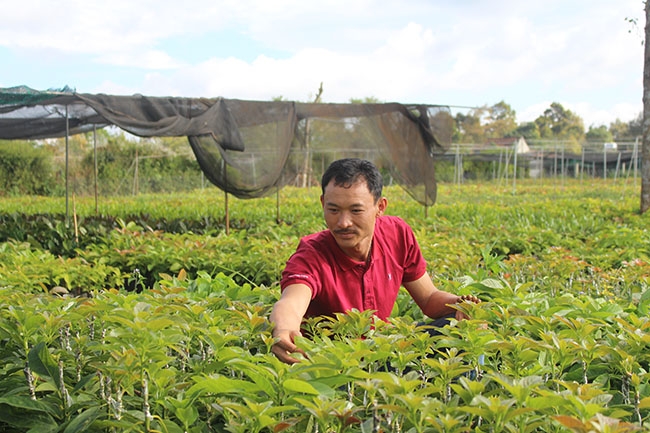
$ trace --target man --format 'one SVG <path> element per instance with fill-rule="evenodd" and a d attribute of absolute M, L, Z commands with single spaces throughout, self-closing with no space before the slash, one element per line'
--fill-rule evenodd
<path fill-rule="evenodd" d="M 392 311 L 401 285 L 405 288 L 426 316 L 436 319 L 453 314 L 460 320 L 465 316 L 450 305 L 463 301 L 480 302 L 475 296 L 459 296 L 436 289 L 426 269 L 426 263 L 411 229 L 401 218 L 383 215 L 387 206 L 387 199 L 382 196 L 382 177 L 375 164 L 355 157 L 334 161 L 323 174 L 321 202 L 327 229 L 302 238 L 296 251 L 288 261 L 282 274 L 281 285 L 282 295 L 273 308 L 269 319 L 274 324 L 273 335 L 277 340 L 271 351 L 283 362 L 290 363 L 300 362 L 291 354 L 303 352 L 294 344 L 294 338 L 300 335 L 303 318 L 349 311 L 355 309 L 362 311 L 371 309 L 379 319 L 387 320 Z"/>

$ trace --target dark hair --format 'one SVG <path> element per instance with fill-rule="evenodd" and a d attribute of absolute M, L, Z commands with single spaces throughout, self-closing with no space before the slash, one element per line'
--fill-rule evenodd
<path fill-rule="evenodd" d="M 331 163 L 324 173 L 321 181 L 322 191 L 323 195 L 327 186 L 333 179 L 335 186 L 348 187 L 355 183 L 361 179 L 365 179 L 368 189 L 372 194 L 376 203 L 381 198 L 382 194 L 383 182 L 381 174 L 377 168 L 372 162 L 358 158 L 344 158 Z"/>

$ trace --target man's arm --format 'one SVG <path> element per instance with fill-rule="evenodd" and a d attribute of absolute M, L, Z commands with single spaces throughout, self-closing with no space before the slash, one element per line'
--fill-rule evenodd
<path fill-rule="evenodd" d="M 462 301 L 478 303 L 481 301 L 476 297 L 471 295 L 459 296 L 437 289 L 433 283 L 427 272 L 423 276 L 416 280 L 409 282 L 403 284 L 406 289 L 425 315 L 433 319 L 439 318 L 451 314 L 455 314 L 458 320 L 466 318 L 462 312 L 451 307 L 452 305 Z"/>
<path fill-rule="evenodd" d="M 275 304 L 270 315 L 269 320 L 274 324 L 273 333 L 273 337 L 279 340 L 273 346 L 272 351 L 282 362 L 292 364 L 300 361 L 290 355 L 293 353 L 304 353 L 301 349 L 297 348 L 294 342 L 294 338 L 301 335 L 300 329 L 302 321 L 311 300 L 311 290 L 307 285 L 301 284 L 293 284 L 288 286 L 284 289 L 280 298 Z"/>

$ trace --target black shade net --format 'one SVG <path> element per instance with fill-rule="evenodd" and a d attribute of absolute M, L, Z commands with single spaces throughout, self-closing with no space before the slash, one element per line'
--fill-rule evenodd
<path fill-rule="evenodd" d="M 141 137 L 164 136 L 187 136 L 197 160 L 207 179 L 221 189 L 240 198 L 255 198 L 267 195 L 286 185 L 307 186 L 319 183 L 319 173 L 333 160 L 344 157 L 360 157 L 370 159 L 388 176 L 405 189 L 416 200 L 424 205 L 433 205 L 436 200 L 436 184 L 434 162 L 450 146 L 453 123 L 449 108 L 445 106 L 386 103 L 332 104 L 283 101 L 250 101 L 220 98 L 196 98 L 98 95 L 74 93 L 68 90 L 40 92 L 24 87 L 0 89 L 0 139 L 39 139 L 76 134 L 111 125 Z"/>

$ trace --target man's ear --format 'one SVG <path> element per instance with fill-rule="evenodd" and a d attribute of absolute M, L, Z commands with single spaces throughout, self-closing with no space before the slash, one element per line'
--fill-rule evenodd
<path fill-rule="evenodd" d="M 387 206 L 387 200 L 385 197 L 381 197 L 378 202 L 377 204 L 378 210 L 378 215 L 376 216 L 382 216 Z"/>
<path fill-rule="evenodd" d="M 323 195 L 320 196 L 320 201 L 322 207 L 324 204 L 324 199 Z"/>

